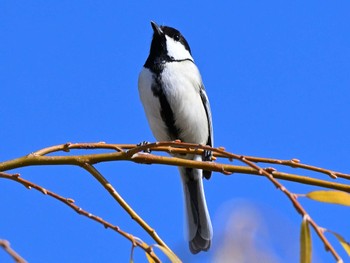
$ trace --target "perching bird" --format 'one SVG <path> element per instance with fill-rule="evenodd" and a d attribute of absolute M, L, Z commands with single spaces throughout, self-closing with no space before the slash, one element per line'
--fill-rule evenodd
<path fill-rule="evenodd" d="M 211 112 L 209 103 L 199 71 L 192 57 L 190 47 L 181 33 L 176 29 L 166 26 L 158 26 L 155 22 L 150 22 L 154 31 L 149 55 L 139 76 L 138 83 L 139 94 L 152 132 L 158 141 L 170 141 L 179 139 L 183 142 L 213 146 L 213 134 Z M 186 208 L 190 251 L 195 254 L 201 251 L 206 251 L 210 248 L 213 231 L 206 203 L 203 186 L 203 176 L 209 180 L 211 172 L 191 168 L 179 167 L 182 181 Z M 211 152 L 205 152 L 204 156 L 194 155 L 177 155 L 177 157 L 195 160 L 211 161 Z"/>

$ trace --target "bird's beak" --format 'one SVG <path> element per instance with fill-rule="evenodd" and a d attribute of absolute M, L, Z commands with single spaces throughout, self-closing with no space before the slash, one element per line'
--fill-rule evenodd
<path fill-rule="evenodd" d="M 155 34 L 157 34 L 159 36 L 163 34 L 163 31 L 162 30 L 155 22 L 151 21 L 151 25 Z"/>

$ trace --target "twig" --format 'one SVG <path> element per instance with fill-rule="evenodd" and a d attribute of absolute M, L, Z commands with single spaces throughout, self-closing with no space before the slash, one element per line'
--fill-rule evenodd
<path fill-rule="evenodd" d="M 5 240 L 0 240 L 0 246 L 12 257 L 15 262 L 20 263 L 27 263 L 27 261 L 21 257 L 18 253 L 11 248 L 9 241 Z"/>
<path fill-rule="evenodd" d="M 268 169 L 263 169 L 257 165 L 252 161 L 248 159 L 244 156 L 230 153 L 222 149 L 218 150 L 224 155 L 229 158 L 239 160 L 256 170 L 260 174 L 266 176 L 274 185 L 276 187 L 284 193 L 292 203 L 297 211 L 303 218 L 307 218 L 309 222 L 313 228 L 324 244 L 327 251 L 329 251 L 338 262 L 342 262 L 341 258 L 325 236 L 321 228 L 317 224 L 310 216 L 303 207 L 298 201 L 296 195 L 295 195 L 288 191 L 288 189 L 280 183 L 274 177 L 275 171 L 271 171 Z M 330 171 L 330 173 L 325 169 L 320 168 L 318 169 L 314 169 L 314 167 L 305 165 L 303 168 L 320 172 L 323 172 L 329 174 L 335 174 L 335 172 Z M 146 146 L 141 146 L 144 147 Z"/>
<path fill-rule="evenodd" d="M 346 179 L 350 179 L 350 175 L 348 174 L 338 172 L 329 170 L 324 168 L 314 166 L 301 163 L 298 159 L 284 160 L 282 160 L 267 158 L 258 157 L 246 156 L 246 159 L 251 161 L 254 162 L 271 163 L 276 164 L 289 166 L 295 168 L 300 168 L 321 173 L 328 175 L 332 178 L 335 179 L 339 177 L 342 178 Z"/>
<path fill-rule="evenodd" d="M 132 161 L 139 163 L 160 164 L 164 164 L 178 166 L 185 166 L 191 168 L 197 168 L 209 170 L 219 172 L 228 175 L 234 173 L 249 174 L 253 175 L 262 176 L 256 169 L 250 167 L 234 165 L 223 164 L 210 162 L 205 162 L 189 160 L 173 157 L 158 156 L 150 154 L 136 154 L 132 157 Z M 280 172 L 278 171 L 273 171 L 273 176 L 278 179 L 296 182 L 338 190 L 348 192 L 350 193 L 350 185 L 326 181 L 326 180 L 317 179 L 305 176 Z"/>
<path fill-rule="evenodd" d="M 146 145 L 138 146 L 130 144 L 112 144 L 98 143 L 70 144 L 70 143 L 49 147 L 33 153 L 29 155 L 0 163 L 0 171 L 4 171 L 26 166 L 41 165 L 75 165 L 80 166 L 84 163 L 96 164 L 97 163 L 111 161 L 133 161 L 139 163 L 148 163 L 184 166 L 196 168 L 203 168 L 207 170 L 216 171 L 225 174 L 238 173 L 260 175 L 256 170 L 249 167 L 209 162 L 200 162 L 172 157 L 158 156 L 150 154 L 136 154 L 142 151 L 149 149 L 153 151 L 164 151 L 174 153 L 192 153 L 201 154 L 204 150 L 212 150 L 216 156 L 221 156 L 232 160 L 231 154 L 220 148 L 213 148 L 206 146 L 185 143 L 171 142 L 160 142 Z M 332 189 L 350 192 L 350 186 L 348 185 L 308 177 L 276 171 L 273 173 L 275 178 L 318 186 L 324 187 Z M 43 156 L 43 154 L 51 153 L 59 151 L 68 151 L 72 149 L 115 149 L 117 152 L 81 155 L 59 156 Z M 276 159 L 267 159 L 256 157 L 248 157 L 247 160 L 251 160 L 252 158 L 256 158 L 269 164 L 268 160 L 274 160 L 274 163 L 283 164 L 291 166 L 286 160 L 280 160 L 278 163 Z M 345 177 L 350 175 L 320 168 L 324 173 L 333 174 L 339 177 Z M 132 149 L 128 151 L 119 151 L 122 149 Z M 176 148 L 173 146 L 179 146 Z"/>
<path fill-rule="evenodd" d="M 129 150 L 127 154 L 131 155 L 148 149 L 155 151 L 184 154 L 187 153 L 203 154 L 203 150 L 209 150 L 213 151 L 215 157 L 229 158 L 223 147 L 213 148 L 208 146 L 181 142 L 177 141 L 172 142 L 157 142 L 138 146 L 134 144 L 107 144 L 103 142 L 93 143 L 69 143 L 48 147 L 33 153 L 33 155 L 40 155 L 42 156 L 52 152 L 64 151 L 68 152 L 72 149 L 83 149 L 87 150 L 92 149 L 107 149 L 114 150 L 121 153 L 124 150 Z M 300 168 L 326 174 L 335 179 L 338 177 L 348 179 L 350 179 L 350 175 L 343 173 L 323 168 L 301 163 L 298 159 L 294 158 L 290 160 L 286 160 L 249 156 L 245 156 L 247 160 L 254 162 L 270 163 L 288 166 L 295 168 Z"/>
<path fill-rule="evenodd" d="M 67 143 L 59 145 L 57 145 L 45 148 L 37 151 L 32 154 L 37 155 L 42 155 L 40 156 L 46 155 L 53 152 L 62 151 L 68 152 L 72 149 L 82 149 L 86 150 L 91 149 L 108 149 L 117 151 L 121 152 L 124 149 L 134 148 L 136 146 L 132 144 L 107 144 L 104 142 L 99 142 L 97 143 Z"/>
<path fill-rule="evenodd" d="M 74 204 L 74 200 L 70 198 L 66 198 L 59 195 L 36 184 L 22 178 L 17 174 L 13 174 L 13 175 L 2 172 L 0 172 L 0 178 L 8 179 L 19 183 L 29 189 L 34 189 L 59 201 L 66 205 L 72 209 L 79 214 L 84 216 L 100 224 L 105 228 L 109 228 L 117 232 L 124 237 L 132 242 L 133 245 L 141 248 L 156 262 L 160 262 L 159 258 L 156 255 L 153 251 L 153 248 L 142 241 L 138 238 L 136 238 L 132 235 L 122 230 L 118 227 L 91 213 Z"/>
<path fill-rule="evenodd" d="M 269 172 L 266 170 L 262 169 L 257 165 L 251 161 L 247 160 L 244 156 L 240 156 L 240 160 L 263 174 L 280 190 L 287 196 L 292 203 L 295 208 L 302 217 L 307 219 L 314 229 L 317 234 L 325 245 L 326 250 L 330 252 L 338 262 L 342 262 L 342 260 L 338 253 L 335 250 L 323 233 L 322 228 L 317 225 L 316 223 L 310 216 L 303 207 L 297 200 L 296 195 L 295 195 L 288 191 L 288 189 L 280 183 L 274 178 L 273 174 Z"/>
<path fill-rule="evenodd" d="M 127 203 L 119 194 L 114 188 L 103 176 L 96 168 L 88 163 L 85 163 L 82 167 L 95 177 L 100 183 L 110 194 L 131 217 L 134 220 L 155 240 L 158 244 L 164 247 L 173 253 L 169 247 L 166 244 L 158 235 L 155 230 L 148 225 Z"/>
<path fill-rule="evenodd" d="M 299 214 L 306 218 L 324 244 L 327 250 L 331 252 L 335 259 L 342 260 L 326 238 L 321 227 L 308 215 L 306 211 L 298 201 L 296 195 L 288 191 L 277 179 L 287 180 L 339 190 L 350 192 L 350 186 L 345 184 L 341 184 L 293 174 L 283 173 L 271 168 L 261 168 L 255 163 L 270 163 L 313 171 L 326 174 L 334 179 L 341 177 L 346 179 L 350 179 L 350 175 L 322 168 L 300 163 L 298 159 L 284 160 L 238 155 L 226 151 L 221 147 L 217 148 L 189 143 L 184 143 L 177 141 L 171 142 L 161 142 L 146 144 L 139 146 L 128 144 L 84 143 L 73 144 L 69 143 L 49 147 L 19 158 L 0 163 L 0 171 L 4 171 L 21 167 L 36 165 L 74 165 L 81 166 L 92 174 L 118 202 L 153 238 L 157 243 L 165 247 L 171 251 L 166 245 L 158 236 L 153 229 L 146 224 L 131 208 L 101 174 L 97 171 L 93 165 L 102 162 L 126 160 L 138 163 L 143 163 L 154 164 L 154 163 L 197 168 L 219 172 L 228 175 L 234 173 L 240 173 L 253 174 L 267 177 L 270 181 L 288 197 Z M 230 160 L 238 160 L 249 166 L 240 166 L 220 163 L 206 162 L 201 162 L 178 158 L 161 156 L 143 153 L 143 151 L 161 151 L 173 154 L 202 154 L 205 149 L 213 152 L 215 157 L 226 158 Z M 57 156 L 47 156 L 47 154 L 55 153 L 61 151 L 68 152 L 72 149 L 104 149 L 113 150 L 113 152 L 81 155 Z"/>

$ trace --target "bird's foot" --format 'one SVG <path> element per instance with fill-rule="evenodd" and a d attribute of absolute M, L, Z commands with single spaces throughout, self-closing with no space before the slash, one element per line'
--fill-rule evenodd
<path fill-rule="evenodd" d="M 139 143 L 138 142 L 137 147 L 144 146 L 148 144 L 149 144 L 151 143 L 147 141 L 143 141 Z M 143 152 L 147 153 L 151 153 L 151 151 L 148 147 L 147 149 L 144 149 Z"/>

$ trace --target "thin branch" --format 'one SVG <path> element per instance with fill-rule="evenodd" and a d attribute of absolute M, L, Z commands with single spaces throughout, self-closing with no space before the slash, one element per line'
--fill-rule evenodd
<path fill-rule="evenodd" d="M 158 156 L 150 154 L 146 154 L 140 153 L 141 154 L 136 154 L 132 157 L 132 161 L 139 163 L 158 164 L 164 164 L 178 166 L 183 166 L 191 168 L 197 168 L 214 171 L 222 173 L 226 175 L 230 175 L 234 173 L 249 174 L 259 176 L 263 176 L 260 172 L 253 168 L 245 166 L 241 166 L 225 164 L 221 164 L 216 162 L 205 162 L 189 160 L 173 157 Z M 278 179 L 295 182 L 338 190 L 348 192 L 350 193 L 350 185 L 332 182 L 327 181 L 310 177 L 276 171 L 272 171 L 274 177 Z M 269 167 L 264 169 L 269 170 Z"/>
<path fill-rule="evenodd" d="M 20 263 L 27 263 L 27 261 L 21 257 L 18 253 L 11 248 L 9 241 L 5 240 L 0 240 L 0 247 L 1 247 L 12 257 L 15 262 Z"/>
<path fill-rule="evenodd" d="M 158 244 L 165 247 L 171 251 L 152 229 L 133 211 L 103 176 L 97 171 L 93 165 L 102 162 L 126 160 L 138 163 L 174 165 L 216 171 L 228 175 L 234 173 L 241 173 L 258 175 L 267 177 L 271 182 L 287 196 L 299 214 L 306 218 L 324 244 L 327 250 L 331 252 L 335 259 L 341 261 L 340 257 L 329 242 L 323 233 L 324 232 L 308 214 L 298 201 L 296 195 L 288 191 L 277 179 L 287 180 L 349 192 L 350 192 L 350 186 L 345 184 L 336 183 L 298 175 L 279 172 L 273 168 L 261 168 L 255 163 L 270 163 L 313 171 L 326 174 L 334 179 L 341 177 L 346 179 L 350 179 L 350 175 L 318 167 L 300 163 L 299 159 L 283 160 L 239 155 L 228 152 L 222 147 L 217 148 L 189 143 L 182 143 L 178 141 L 171 142 L 160 142 L 145 144 L 139 146 L 130 144 L 84 143 L 73 144 L 69 143 L 49 147 L 19 158 L 0 163 L 0 171 L 4 171 L 21 167 L 37 165 L 74 165 L 82 167 L 91 173 L 132 217 L 151 235 Z M 205 149 L 213 152 L 215 158 L 226 158 L 230 160 L 239 160 L 248 166 L 240 166 L 214 162 L 203 162 L 195 161 L 173 157 L 168 157 L 145 153 L 143 152 L 158 151 L 167 152 L 173 154 L 202 154 Z M 62 151 L 68 152 L 72 149 L 100 149 L 111 150 L 113 152 L 81 155 L 57 156 L 48 156 L 46 155 Z"/>
<path fill-rule="evenodd" d="M 317 172 L 322 173 L 328 175 L 332 178 L 335 179 L 339 177 L 339 178 L 350 179 L 350 175 L 348 174 L 338 172 L 319 167 L 314 166 L 301 163 L 298 159 L 284 160 L 275 159 L 258 157 L 246 156 L 246 159 L 251 161 L 254 162 L 271 163 L 276 164 L 288 166 L 295 168 L 299 168 L 303 169 Z"/>
<path fill-rule="evenodd" d="M 317 224 L 310 216 L 303 207 L 298 201 L 296 195 L 293 194 L 284 186 L 277 180 L 274 178 L 273 171 L 266 170 L 261 168 L 252 161 L 247 159 L 245 156 L 240 156 L 235 154 L 225 153 L 235 159 L 240 160 L 246 164 L 253 168 L 258 172 L 264 175 L 280 190 L 286 195 L 300 215 L 304 218 L 308 218 L 309 223 L 311 224 L 317 234 L 325 245 L 327 251 L 329 251 L 338 262 L 343 261 L 339 255 L 333 247 L 325 236 L 321 228 Z"/>
<path fill-rule="evenodd" d="M 95 177 L 99 182 L 110 194 L 120 205 L 131 217 L 134 220 L 155 240 L 158 244 L 164 247 L 173 253 L 172 251 L 166 244 L 158 235 L 155 230 L 148 225 L 128 204 L 114 188 L 100 172 L 93 166 L 88 163 L 85 163 L 82 167 Z"/>
<path fill-rule="evenodd" d="M 225 164 L 216 162 L 201 162 L 172 157 L 159 156 L 151 154 L 144 154 L 140 152 L 149 149 L 153 151 L 165 151 L 171 153 L 190 153 L 201 154 L 204 150 L 212 150 L 216 156 L 221 156 L 232 160 L 232 156 L 222 148 L 213 148 L 206 146 L 185 143 L 171 142 L 159 142 L 140 146 L 129 144 L 82 143 L 76 144 L 70 144 L 70 143 L 49 147 L 22 157 L 4 162 L 0 162 L 0 171 L 4 171 L 26 166 L 39 165 L 75 165 L 80 166 L 84 163 L 96 164 L 96 163 L 112 161 L 132 161 L 138 163 L 147 163 L 183 166 L 198 168 L 219 172 L 225 174 L 238 173 L 260 175 L 256 170 L 250 167 Z M 350 192 L 350 186 L 345 184 L 337 183 L 294 174 L 286 173 L 275 171 L 273 176 L 279 179 L 323 187 L 343 191 Z M 82 155 L 58 156 L 42 156 L 45 154 L 61 151 L 68 151 L 72 149 L 113 149 L 117 152 Z M 291 166 L 296 165 L 302 169 L 303 164 L 292 162 L 294 161 L 261 158 L 259 157 L 247 157 L 246 160 L 269 163 L 274 163 Z M 342 178 L 350 177 L 350 175 L 328 170 L 320 167 L 320 172 L 327 174 L 333 174 Z M 313 166 L 303 165 L 309 168 L 310 170 Z M 132 149 L 128 151 L 121 151 L 122 150 Z M 174 148 L 175 145 L 179 147 Z"/>
<path fill-rule="evenodd" d="M 131 144 L 107 144 L 104 142 L 100 142 L 96 143 L 67 143 L 59 145 L 57 145 L 45 148 L 37 151 L 32 154 L 37 155 L 42 155 L 40 156 L 46 155 L 50 153 L 61 151 L 68 152 L 72 149 L 82 149 L 86 150 L 91 149 L 108 149 L 118 151 L 120 152 L 124 150 L 122 149 L 128 149 L 133 148 L 137 145 Z"/>
<path fill-rule="evenodd" d="M 202 154 L 204 150 L 209 150 L 213 152 L 215 157 L 219 157 L 231 159 L 232 157 L 232 153 L 225 151 L 224 147 L 213 148 L 213 147 L 188 143 L 179 142 L 177 141 L 172 142 L 158 142 L 134 148 L 134 151 L 141 150 L 149 149 L 153 151 L 162 147 L 166 147 L 168 153 L 191 153 Z M 246 159 L 253 162 L 270 163 L 287 166 L 294 168 L 300 168 L 325 174 L 329 176 L 334 179 L 338 177 L 346 179 L 350 179 L 350 174 L 347 174 L 331 170 L 324 168 L 314 166 L 301 163 L 299 159 L 293 158 L 290 160 L 285 160 L 269 158 L 258 157 L 250 156 L 245 156 Z M 187 148 L 185 149 L 178 150 L 178 147 Z M 163 148 L 162 151 L 165 151 Z"/>
<path fill-rule="evenodd" d="M 33 155 L 44 155 L 55 152 L 62 151 L 68 152 L 72 149 L 83 149 L 87 150 L 92 149 L 106 149 L 113 150 L 120 152 L 127 150 L 129 155 L 149 149 L 153 151 L 184 154 L 189 153 L 202 154 L 204 149 L 213 151 L 215 157 L 230 158 L 223 147 L 213 148 L 208 146 L 188 143 L 184 143 L 179 141 L 173 141 L 171 142 L 160 142 L 145 144 L 140 146 L 133 144 L 107 144 L 103 142 L 93 143 L 69 143 L 48 147 L 33 153 Z M 254 162 L 269 163 L 288 166 L 295 168 L 300 168 L 321 173 L 328 175 L 334 179 L 338 177 L 348 179 L 350 179 L 350 175 L 343 173 L 323 168 L 301 163 L 298 159 L 294 158 L 290 160 L 286 160 L 249 156 L 245 156 L 247 160 Z"/>
<path fill-rule="evenodd" d="M 276 187 L 280 190 L 286 195 L 293 205 L 297 211 L 303 218 L 307 218 L 309 222 L 313 228 L 324 244 L 327 251 L 329 251 L 338 262 L 342 262 L 342 259 L 330 243 L 324 234 L 324 232 L 310 216 L 303 207 L 298 201 L 296 196 L 297 195 L 293 194 L 274 177 L 274 171 L 270 171 L 270 169 L 263 169 L 255 163 L 244 156 L 231 153 L 227 152 L 223 149 L 218 150 L 227 157 L 234 159 L 239 160 L 256 170 L 259 174 L 263 175 L 269 179 L 274 185 Z M 306 169 L 314 170 L 310 165 Z M 319 169 L 316 171 L 323 172 L 323 169 Z"/>
<path fill-rule="evenodd" d="M 262 169 L 257 165 L 251 161 L 246 159 L 245 157 L 241 156 L 240 160 L 263 174 L 280 190 L 287 196 L 292 203 L 295 208 L 302 217 L 303 218 L 307 218 L 307 219 L 314 229 L 317 234 L 325 245 L 326 250 L 330 252 L 338 262 L 342 262 L 342 259 L 330 243 L 324 234 L 321 227 L 320 228 L 317 224 L 310 216 L 303 207 L 298 201 L 296 195 L 295 195 L 288 191 L 288 189 L 276 180 L 271 172 L 269 172 L 266 170 Z"/>
<path fill-rule="evenodd" d="M 0 171 L 0 178 L 8 179 L 16 182 L 21 184 L 29 189 L 34 189 L 57 200 L 66 205 L 72 209 L 80 215 L 82 215 L 100 224 L 105 228 L 109 228 L 115 231 L 124 237 L 132 242 L 133 246 L 137 246 L 144 250 L 155 262 L 160 262 L 160 260 L 153 251 L 152 246 L 148 245 L 144 242 L 130 234 L 122 230 L 118 227 L 103 219 L 83 209 L 75 204 L 73 199 L 63 197 L 58 194 L 44 188 L 36 184 L 25 179 L 21 178 L 19 174 L 8 174 Z"/>

